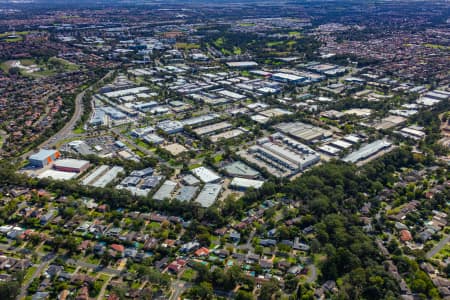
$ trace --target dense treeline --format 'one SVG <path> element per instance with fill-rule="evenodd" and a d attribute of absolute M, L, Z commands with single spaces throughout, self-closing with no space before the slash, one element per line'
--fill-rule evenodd
<path fill-rule="evenodd" d="M 382 264 L 383 260 L 372 238 L 362 230 L 362 223 L 357 214 L 359 210 L 366 201 L 373 201 L 373 197 L 384 187 L 394 182 L 393 172 L 402 167 L 413 167 L 416 163 L 410 149 L 401 148 L 359 170 L 354 166 L 338 162 L 332 162 L 311 170 L 301 177 L 291 183 L 285 185 L 282 190 L 288 197 L 302 202 L 303 213 L 310 216 L 309 223 L 313 224 L 316 232 L 313 252 L 325 254 L 325 258 L 320 266 L 322 273 L 320 280 L 339 280 L 339 297 L 343 299 L 384 299 L 393 298 L 398 295 L 398 285 L 395 280 L 385 269 Z"/>

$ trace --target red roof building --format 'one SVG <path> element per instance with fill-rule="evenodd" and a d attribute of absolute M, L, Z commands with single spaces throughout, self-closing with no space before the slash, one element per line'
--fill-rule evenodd
<path fill-rule="evenodd" d="M 403 230 L 401 231 L 400 232 L 400 240 L 403 242 L 411 241 L 412 240 L 412 236 L 410 232 L 407 230 Z"/>
<path fill-rule="evenodd" d="M 113 250 L 117 252 L 123 253 L 125 250 L 124 246 L 122 245 L 117 244 L 113 244 L 109 247 Z"/>
<path fill-rule="evenodd" d="M 207 256 L 209 253 L 209 249 L 204 247 L 199 248 L 198 250 L 196 250 L 194 254 L 199 257 L 202 256 Z"/>
<path fill-rule="evenodd" d="M 185 260 L 181 259 L 177 259 L 168 265 L 168 270 L 174 273 L 179 273 L 186 264 L 187 262 Z"/>

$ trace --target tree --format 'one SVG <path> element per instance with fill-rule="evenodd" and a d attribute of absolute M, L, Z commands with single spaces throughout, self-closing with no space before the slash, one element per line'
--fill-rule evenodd
<path fill-rule="evenodd" d="M 13 67 L 9 69 L 8 72 L 11 75 L 20 75 L 20 68 L 16 67 Z"/>
<path fill-rule="evenodd" d="M 213 295 L 213 289 L 211 284 L 207 282 L 202 282 L 198 285 L 196 285 L 188 290 L 187 292 L 188 296 L 192 298 L 193 299 L 199 299 L 203 300 L 211 299 Z"/>
<path fill-rule="evenodd" d="M 279 291 L 278 283 L 273 279 L 268 282 L 263 284 L 261 289 L 260 294 L 258 298 L 260 300 L 271 300 L 273 295 L 277 292 Z"/>
<path fill-rule="evenodd" d="M 253 300 L 253 297 L 251 293 L 244 291 L 239 290 L 236 295 L 235 298 L 235 300 Z"/>
<path fill-rule="evenodd" d="M 9 300 L 15 300 L 18 295 L 20 291 L 20 283 L 16 281 L 12 281 L 8 282 L 4 282 L 0 283 L 0 299 Z"/>

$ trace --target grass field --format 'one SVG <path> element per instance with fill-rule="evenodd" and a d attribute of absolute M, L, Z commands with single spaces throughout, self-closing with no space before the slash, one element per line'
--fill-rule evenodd
<path fill-rule="evenodd" d="M 20 65 L 24 66 L 20 68 L 20 74 L 24 76 L 37 77 L 35 78 L 44 77 L 49 77 L 61 72 L 75 71 L 79 69 L 79 66 L 68 61 L 60 58 L 52 57 L 47 62 L 39 61 L 32 59 L 24 59 L 20 60 Z M 12 68 L 14 61 L 10 60 L 11 61 L 6 61 L 0 64 L 0 68 L 7 73 Z M 33 70 L 33 72 L 28 72 L 25 67 L 30 67 L 33 66 L 39 70 Z"/>
<path fill-rule="evenodd" d="M 37 268 L 38 267 L 33 266 L 29 268 L 26 273 L 24 277 L 23 283 L 24 282 L 28 282 L 30 280 Z"/>
<path fill-rule="evenodd" d="M 269 47 L 279 46 L 284 44 L 284 42 L 282 41 L 272 41 L 274 42 L 269 42 L 265 44 Z"/>
<path fill-rule="evenodd" d="M 450 51 L 450 46 L 441 45 L 437 44 L 432 44 L 426 43 L 428 44 L 423 44 L 423 46 L 430 48 L 443 50 Z"/>
<path fill-rule="evenodd" d="M 185 281 L 192 282 L 196 277 L 196 271 L 192 269 L 186 269 L 183 273 L 181 277 L 181 279 Z"/>
<path fill-rule="evenodd" d="M 19 32 L 12 33 L 14 32 L 8 32 L 0 33 L 0 38 L 4 38 L 14 34 L 18 36 L 21 36 L 26 35 L 30 33 L 29 31 L 21 31 Z"/>
<path fill-rule="evenodd" d="M 253 23 L 240 23 L 239 25 L 243 27 L 252 27 L 256 25 Z"/>
<path fill-rule="evenodd" d="M 23 36 L 24 36 L 30 33 L 29 31 L 23 31 L 21 32 L 5 32 L 0 34 L 0 39 L 2 39 L 8 43 L 10 43 L 19 42 L 23 40 Z M 10 36 L 11 36 L 13 35 L 16 37 L 7 38 Z"/>
<path fill-rule="evenodd" d="M 196 49 L 200 48 L 200 45 L 193 43 L 176 43 L 175 45 L 177 49 L 181 49 L 185 50 Z"/>
<path fill-rule="evenodd" d="M 222 47 L 224 44 L 225 43 L 225 39 L 222 37 L 221 37 L 217 39 L 212 43 L 217 47 Z"/>

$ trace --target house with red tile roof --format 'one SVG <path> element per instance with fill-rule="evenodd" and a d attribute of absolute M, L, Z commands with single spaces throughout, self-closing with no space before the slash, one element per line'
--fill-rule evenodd
<path fill-rule="evenodd" d="M 407 230 L 401 230 L 400 233 L 400 240 L 403 242 L 411 241 L 413 239 L 411 233 Z"/>
<path fill-rule="evenodd" d="M 169 264 L 167 269 L 171 272 L 178 274 L 183 268 L 186 264 L 187 262 L 185 260 L 181 259 L 178 259 Z"/>
<path fill-rule="evenodd" d="M 207 256 L 209 253 L 209 249 L 205 247 L 202 247 L 198 249 L 194 252 L 195 256 L 199 257 L 202 256 Z"/>

